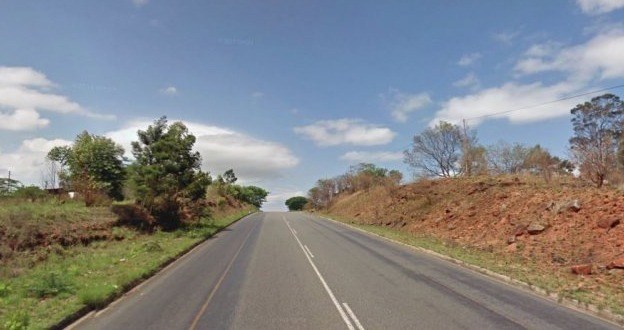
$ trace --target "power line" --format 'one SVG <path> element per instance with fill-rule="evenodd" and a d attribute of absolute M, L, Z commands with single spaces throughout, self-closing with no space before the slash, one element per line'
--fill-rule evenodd
<path fill-rule="evenodd" d="M 613 86 L 597 90 L 590 91 L 561 98 L 541 103 L 510 110 L 478 116 L 475 117 L 465 118 L 465 120 L 469 120 L 486 118 L 514 112 L 524 110 L 541 106 L 558 102 L 571 99 L 588 95 L 607 91 L 624 87 L 624 84 L 623 84 Z"/>

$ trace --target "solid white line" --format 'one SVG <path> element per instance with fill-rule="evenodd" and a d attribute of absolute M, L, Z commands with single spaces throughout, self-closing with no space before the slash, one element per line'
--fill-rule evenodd
<path fill-rule="evenodd" d="M 343 305 L 346 311 L 351 318 L 352 318 L 359 330 L 364 330 L 364 328 L 354 313 L 346 302 L 342 304 Z"/>
<path fill-rule="evenodd" d="M 311 251 L 307 246 L 308 245 L 304 245 L 305 248 L 311 257 L 314 258 L 314 256 Z"/>
<path fill-rule="evenodd" d="M 304 253 L 304 254 L 316 273 L 325 289 L 338 311 L 346 325 L 349 330 L 355 330 L 355 329 L 345 312 L 334 295 L 332 291 L 326 282 L 321 274 L 304 247 L 304 246 L 299 239 L 288 222 L 284 217 L 283 219 L 293 234 L 297 242 Z"/>

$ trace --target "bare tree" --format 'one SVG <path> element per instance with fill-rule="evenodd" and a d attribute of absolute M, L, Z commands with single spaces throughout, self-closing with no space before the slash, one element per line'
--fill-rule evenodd
<path fill-rule="evenodd" d="M 530 149 L 518 143 L 511 145 L 508 143 L 500 140 L 497 144 L 488 146 L 486 153 L 487 160 L 491 171 L 497 174 L 512 174 L 519 173 L 523 168 L 526 160 L 530 152 Z"/>
<path fill-rule="evenodd" d="M 553 174 L 558 171 L 561 161 L 558 157 L 553 157 L 547 150 L 543 148 L 538 144 L 529 150 L 529 154 L 528 154 L 523 167 L 531 172 L 536 173 L 541 175 L 547 183 L 551 181 Z"/>
<path fill-rule="evenodd" d="M 46 157 L 44 164 L 44 168 L 41 173 L 42 177 L 42 187 L 47 190 L 48 188 L 53 189 L 58 188 L 57 183 L 57 179 L 59 175 L 59 163 L 50 159 Z"/>
<path fill-rule="evenodd" d="M 570 140 L 571 149 L 574 160 L 580 168 L 581 176 L 590 180 L 598 186 L 602 186 L 609 172 L 616 168 L 616 154 L 619 140 L 622 135 L 622 126 L 624 122 L 624 103 L 616 96 L 612 94 L 605 94 L 577 106 L 571 110 L 574 135 Z"/>
<path fill-rule="evenodd" d="M 432 128 L 428 128 L 420 134 L 413 137 L 413 144 L 411 149 L 404 151 L 404 162 L 413 168 L 417 174 L 425 176 L 451 177 L 455 176 L 461 172 L 461 166 L 460 161 L 462 145 L 462 132 L 461 127 L 442 121 Z"/>

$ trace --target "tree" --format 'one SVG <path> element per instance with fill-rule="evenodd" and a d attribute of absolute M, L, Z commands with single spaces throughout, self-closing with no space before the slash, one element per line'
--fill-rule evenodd
<path fill-rule="evenodd" d="M 63 168 L 61 178 L 65 187 L 70 186 L 81 194 L 85 199 L 85 203 L 89 206 L 93 204 L 97 195 L 104 192 L 108 197 L 118 200 L 124 199 L 122 191 L 125 174 L 123 159 L 124 149 L 109 138 L 95 135 L 84 131 L 76 137 L 73 146 L 54 147 L 48 153 L 47 158 L 60 164 L 62 168 L 67 167 L 67 173 Z"/>
<path fill-rule="evenodd" d="M 228 184 L 233 184 L 237 181 L 237 177 L 236 177 L 234 172 L 233 169 L 230 169 L 225 172 L 224 173 L 222 177 L 224 182 Z"/>
<path fill-rule="evenodd" d="M 8 196 L 15 192 L 17 190 L 23 187 L 23 184 L 19 181 L 14 179 L 8 178 L 0 178 L 0 196 Z"/>
<path fill-rule="evenodd" d="M 463 127 L 461 131 L 461 156 L 460 160 L 461 164 L 460 173 L 466 176 L 479 175 L 486 174 L 488 170 L 487 165 L 487 161 L 485 155 L 485 148 L 479 144 L 475 130 L 470 130 L 464 119 Z"/>
<path fill-rule="evenodd" d="M 69 179 L 69 175 L 67 172 L 67 166 L 72 150 L 70 146 L 58 146 L 51 149 L 48 153 L 46 157 L 52 164 L 59 164 L 56 174 L 58 177 L 58 183 L 59 187 L 67 190 L 71 190 Z M 48 175 L 52 175 L 49 172 Z M 50 180 L 52 178 L 47 178 Z"/>
<path fill-rule="evenodd" d="M 590 102 L 581 103 L 571 110 L 574 135 L 569 141 L 574 159 L 580 170 L 581 176 L 587 178 L 599 187 L 601 187 L 610 171 L 614 170 L 616 166 L 616 155 L 618 144 L 622 137 L 622 126 L 624 122 L 624 103 L 616 96 L 612 94 L 604 94 L 604 95 L 592 98 Z"/>
<path fill-rule="evenodd" d="M 248 203 L 260 208 L 265 201 L 266 203 L 266 197 L 268 196 L 269 192 L 259 187 L 251 185 L 253 186 L 246 186 L 242 187 L 240 197 L 241 200 Z"/>
<path fill-rule="evenodd" d="M 306 197 L 300 196 L 296 196 L 290 198 L 285 201 L 285 205 L 288 207 L 289 211 L 298 211 L 303 210 L 304 206 L 307 204 L 308 200 Z"/>
<path fill-rule="evenodd" d="M 186 203 L 197 202 L 205 197 L 206 189 L 211 182 L 210 174 L 200 171 L 201 157 L 199 153 L 192 150 L 196 139 L 182 122 L 178 122 L 168 125 L 166 117 L 162 117 L 157 120 L 144 131 L 138 130 L 139 141 L 132 142 L 132 152 L 135 158 L 132 176 L 133 185 L 139 203 L 152 213 L 162 226 L 168 229 L 175 228 L 181 224 L 181 212 Z"/>
<path fill-rule="evenodd" d="M 428 128 L 420 134 L 413 137 L 413 144 L 411 150 L 404 150 L 404 162 L 413 168 L 418 174 L 426 176 L 451 177 L 455 176 L 460 173 L 461 169 L 459 162 L 461 156 L 462 142 L 462 132 L 460 127 L 441 120 L 434 128 Z"/>
<path fill-rule="evenodd" d="M 540 174 L 544 178 L 546 182 L 550 182 L 552 177 L 553 173 L 557 171 L 561 161 L 557 157 L 553 157 L 547 150 L 543 148 L 539 144 L 531 148 L 525 160 L 523 167 L 532 172 Z"/>
<path fill-rule="evenodd" d="M 487 151 L 484 146 L 471 144 L 465 150 L 462 156 L 462 164 L 464 167 L 461 173 L 467 176 L 478 175 L 483 175 L 488 173 L 488 162 L 486 157 Z"/>
<path fill-rule="evenodd" d="M 529 148 L 517 143 L 511 145 L 503 141 L 499 141 L 496 145 L 489 146 L 486 151 L 486 156 L 490 170 L 497 174 L 515 174 L 521 172 L 523 169 L 527 158 L 530 152 Z"/>

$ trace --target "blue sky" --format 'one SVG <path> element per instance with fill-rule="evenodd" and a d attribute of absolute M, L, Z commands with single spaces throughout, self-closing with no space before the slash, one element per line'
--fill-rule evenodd
<path fill-rule="evenodd" d="M 87 1 L 0 1 L 0 176 L 11 174 L 26 183 L 40 184 L 44 153 L 53 146 L 68 143 L 82 130 L 109 136 L 127 147 L 137 131 L 162 115 L 185 121 L 198 137 L 197 148 L 204 157 L 204 168 L 216 174 L 233 167 L 243 182 L 261 185 L 272 192 L 266 209 L 281 209 L 285 198 L 306 192 L 318 178 L 336 176 L 353 164 L 364 161 L 399 170 L 409 179 L 410 171 L 402 162 L 401 151 L 408 146 L 412 136 L 440 119 L 457 123 L 466 118 L 485 146 L 501 140 L 543 145 L 556 155 L 565 156 L 570 135 L 569 109 L 590 96 L 499 115 L 494 114 L 624 83 L 624 0 L 498 1 L 298 1 L 226 1 L 222 2 L 143 0 Z"/>

